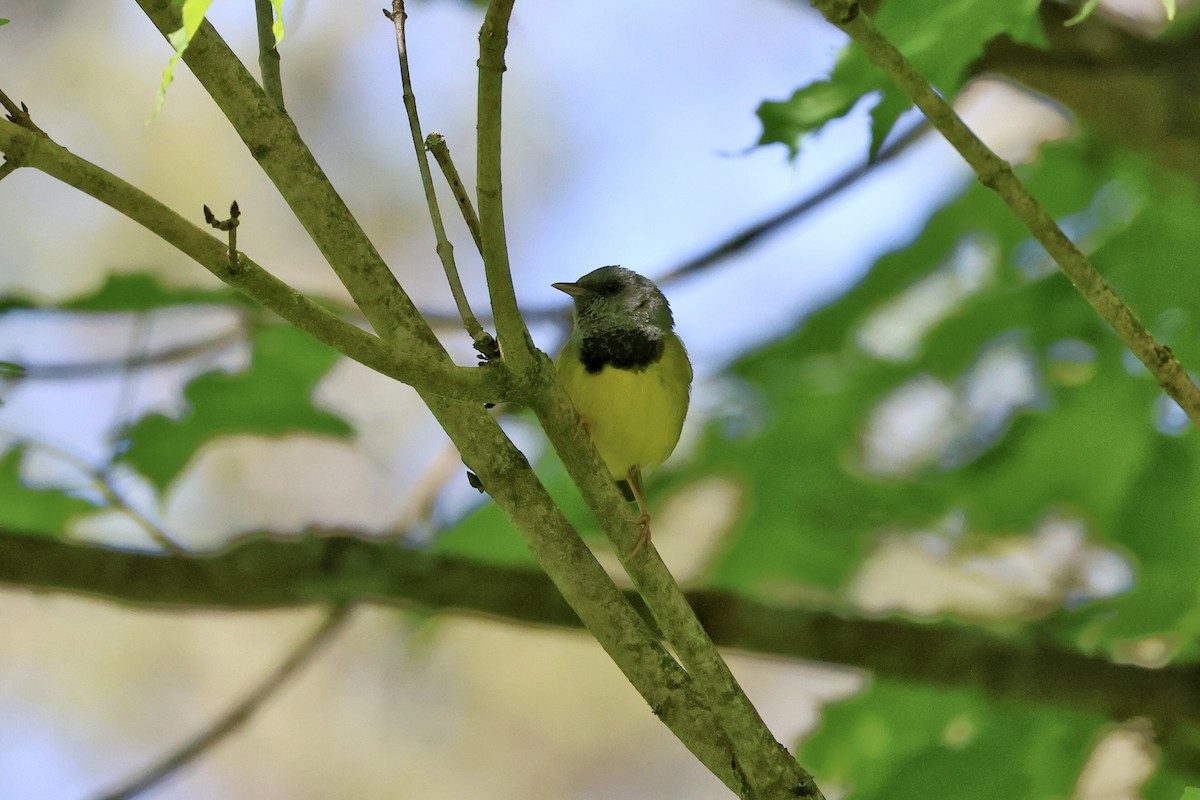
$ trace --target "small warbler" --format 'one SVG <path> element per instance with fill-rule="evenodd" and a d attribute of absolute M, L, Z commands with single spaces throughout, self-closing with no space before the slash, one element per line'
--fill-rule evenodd
<path fill-rule="evenodd" d="M 674 320 L 665 296 L 651 280 L 620 266 L 604 266 L 574 281 L 551 284 L 574 299 L 574 330 L 557 361 L 557 372 L 599 453 L 615 480 L 625 481 L 641 512 L 642 537 L 629 555 L 635 554 L 650 539 L 649 514 L 643 494 L 642 470 L 663 462 L 676 447 L 689 404 L 692 368 L 686 349 L 674 330 Z"/>

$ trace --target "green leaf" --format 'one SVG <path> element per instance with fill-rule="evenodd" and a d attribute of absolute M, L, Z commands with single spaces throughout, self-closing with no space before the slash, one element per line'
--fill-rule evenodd
<path fill-rule="evenodd" d="M 224 286 L 212 289 L 189 287 L 176 287 L 165 284 L 156 276 L 148 273 L 109 274 L 101 286 L 85 295 L 49 304 L 40 299 L 18 294 L 0 296 L 0 314 L 8 310 L 47 307 L 83 312 L 139 312 L 175 305 L 196 304 L 235 304 L 256 307 L 254 303 L 238 292 Z"/>
<path fill-rule="evenodd" d="M 495 502 L 484 502 L 458 522 L 439 534 L 433 548 L 439 554 L 464 556 L 488 563 L 506 566 L 531 566 L 537 563 L 522 536 Z M 585 539 L 604 538 L 558 457 L 551 451 L 546 454 L 536 466 L 538 477 L 572 524 Z"/>
<path fill-rule="evenodd" d="M 174 52 L 163 72 L 154 110 L 151 119 L 157 116 L 163 105 L 167 88 L 172 81 L 174 70 L 203 21 L 212 0 L 184 0 L 180 3 L 183 26 L 168 35 L 168 41 L 172 45 Z"/>
<path fill-rule="evenodd" d="M 283 10 L 283 4 L 284 0 L 272 0 L 273 12 L 273 23 L 272 30 L 276 45 L 282 42 L 284 35 Z"/>
<path fill-rule="evenodd" d="M 5 361 L 0 361 L 0 377 L 13 378 L 19 378 L 24 376 L 26 372 L 25 367 L 16 363 Z"/>
<path fill-rule="evenodd" d="M 987 515 L 992 503 L 1005 514 L 1005 525 L 1028 529 L 1046 513 L 1051 492 L 1029 493 L 1026 486 L 1054 473 L 1043 464 L 1015 461 L 999 472 L 983 460 L 955 470 L 934 460 L 910 473 L 890 477 L 872 474 L 862 466 L 863 443 L 869 421 L 881 402 L 919 375 L 935 376 L 956 392 L 987 346 L 1023 330 L 1055 327 L 1025 338 L 1039 348 L 1067 335 L 1112 340 L 1090 309 L 1057 277 L 1027 279 L 1013 263 L 1028 241 L 1026 233 L 982 186 L 972 185 L 965 194 L 931 219 L 913 245 L 882 258 L 863 281 L 836 302 L 812 315 L 798 332 L 736 363 L 732 370 L 742 388 L 726 419 L 710 430 L 692 463 L 680 471 L 694 479 L 717 473 L 739 480 L 746 493 L 746 514 L 713 567 L 711 581 L 722 588 L 764 597 L 818 587 L 837 590 L 857 570 L 882 530 L 930 525 L 966 502 L 981 512 L 981 527 L 997 522 Z M 925 336 L 913 363 L 879 358 L 863 350 L 860 339 L 866 323 L 896 297 L 956 260 L 966 234 L 994 249 L 998 263 L 992 282 L 935 325 Z M 1106 178 L 1098 173 L 1084 180 L 1077 143 L 1052 148 L 1026 175 L 1056 214 L 1084 209 Z M 1049 440 L 1061 447 L 1079 433 L 1078 421 L 1067 416 Z M 1123 375 L 1135 397 L 1146 401 L 1154 389 L 1150 382 Z M 1027 417 L 1033 430 L 1060 424 L 1056 415 Z M 1128 422 L 1147 437 L 1154 435 L 1144 417 L 1132 416 Z M 1081 488 L 1102 483 L 1089 474 L 1078 478 Z M 1031 446 L 1031 452 L 1053 451 L 1053 444 Z M 1112 369 L 1121 372 L 1119 355 L 1112 356 Z"/>
<path fill-rule="evenodd" d="M 95 510 L 96 506 L 62 489 L 50 488 L 37 489 L 28 487 L 20 478 L 21 464 L 27 450 L 23 445 L 11 448 L 0 457 L 0 497 L 4 498 L 0 505 L 0 524 L 9 529 L 31 533 L 38 533 L 54 537 L 61 537 L 69 521 L 78 516 Z"/>
<path fill-rule="evenodd" d="M 10 19 L 2 18 L 0 18 L 0 26 L 7 24 L 11 21 Z"/>
<path fill-rule="evenodd" d="M 1011 702 L 993 703 L 972 692 L 919 687 L 875 679 L 864 693 L 825 709 L 818 732 L 801 746 L 798 759 L 813 771 L 821 786 L 849 789 L 852 800 L 923 800 L 930 797 L 952 797 L 956 800 L 1009 800 L 1013 798 L 1068 797 L 1104 720 L 1097 716 L 1073 714 Z"/>
<path fill-rule="evenodd" d="M 879 29 L 905 54 L 923 76 L 944 95 L 953 96 L 963 84 L 970 64 L 977 59 L 988 40 L 1005 33 L 1017 40 L 1039 45 L 1045 43 L 1037 16 L 1038 0 L 914 0 L 902 3 L 883 3 L 874 21 Z M 872 141 L 870 151 L 873 158 L 900 114 L 911 106 L 907 98 L 882 71 L 869 62 L 861 48 L 851 43 L 843 52 L 828 80 L 816 82 L 795 92 L 788 101 L 765 101 L 757 111 L 764 128 L 758 144 L 784 143 L 794 156 L 802 136 L 844 115 L 862 98 L 877 92 L 880 96 L 872 111 Z"/>
<path fill-rule="evenodd" d="M 260 329 L 255 337 L 251 364 L 246 371 L 232 375 L 213 371 L 191 381 L 183 392 L 189 407 L 180 420 L 157 414 L 142 419 L 128 430 L 129 445 L 123 458 L 161 490 L 170 484 L 204 444 L 220 436 L 243 434 L 274 436 L 302 432 L 343 437 L 353 432 L 343 419 L 314 407 L 311 401 L 315 386 L 339 358 L 337 352 L 289 325 L 274 325 Z"/>
<path fill-rule="evenodd" d="M 1079 11 L 1069 19 L 1063 23 L 1065 27 L 1075 26 L 1090 17 L 1095 10 L 1099 5 L 1099 0 L 1085 0 Z"/>

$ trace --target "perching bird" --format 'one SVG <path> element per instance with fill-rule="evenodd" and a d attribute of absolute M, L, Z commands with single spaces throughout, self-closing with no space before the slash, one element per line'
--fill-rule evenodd
<path fill-rule="evenodd" d="M 651 280 L 620 266 L 604 266 L 571 283 L 555 283 L 551 285 L 573 297 L 575 305 L 574 330 L 557 361 L 557 371 L 599 453 L 614 478 L 626 481 L 640 509 L 643 535 L 631 555 L 649 540 L 649 515 L 642 489 L 642 470 L 662 463 L 676 447 L 689 404 L 692 369 L 685 347 L 674 331 L 673 317 L 665 296 Z"/>

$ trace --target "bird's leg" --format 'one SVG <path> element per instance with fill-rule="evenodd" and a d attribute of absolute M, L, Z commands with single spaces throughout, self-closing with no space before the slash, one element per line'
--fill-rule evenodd
<path fill-rule="evenodd" d="M 645 546 L 649 544 L 651 535 L 650 524 L 650 515 L 644 499 L 641 483 L 641 474 L 640 467 L 635 466 L 630 468 L 627 474 L 627 482 L 641 512 L 639 523 L 642 532 L 636 544 L 629 553 L 630 558 L 634 556 Z"/>

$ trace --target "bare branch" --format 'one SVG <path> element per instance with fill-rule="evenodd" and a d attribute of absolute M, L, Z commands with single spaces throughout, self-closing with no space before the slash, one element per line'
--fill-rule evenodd
<path fill-rule="evenodd" d="M 67 151 L 43 134 L 36 134 L 10 121 L 0 120 L 0 149 L 18 162 L 35 168 L 98 199 L 138 223 L 199 263 L 222 281 L 239 290 L 288 321 L 351 358 L 390 377 L 437 394 L 492 403 L 503 395 L 503 371 L 490 364 L 487 368 L 457 367 L 445 359 L 424 360 L 417 354 L 392 345 L 346 321 L 264 270 L 243 254 L 231 260 L 227 243 L 211 236 L 137 188 L 97 166 Z"/>
<path fill-rule="evenodd" d="M 444 135 L 438 132 L 432 132 L 425 138 L 425 147 L 435 158 L 455 198 L 470 233 L 481 256 L 483 252 L 483 246 L 479 220 L 472 203 L 450 154 Z"/>
<path fill-rule="evenodd" d="M 280 57 L 274 32 L 274 11 L 271 0 L 255 0 L 256 27 L 259 49 L 259 64 L 264 92 L 282 112 L 285 107 L 280 68 Z"/>
<path fill-rule="evenodd" d="M 1051 216 L 1015 175 L 1010 165 L 986 146 L 895 46 L 874 25 L 856 0 L 818 0 L 814 3 L 828 20 L 849 35 L 875 65 L 886 72 L 971 166 L 982 183 L 997 194 L 1057 263 L 1074 286 L 1154 376 L 1158 383 L 1196 425 L 1200 425 L 1200 391 L 1168 347 L 1156 341 L 1131 309 L 1120 298 L 1085 256 L 1064 233 Z"/>
<path fill-rule="evenodd" d="M 131 800 L 160 784 L 194 761 L 242 727 L 266 701 L 277 694 L 287 682 L 321 650 L 343 626 L 349 617 L 353 605 L 345 604 L 333 608 L 317 626 L 289 652 L 281 662 L 243 697 L 209 725 L 178 748 L 119 788 L 102 795 L 98 800 Z"/>
<path fill-rule="evenodd" d="M 418 167 L 436 241 L 436 249 L 464 327 L 470 336 L 475 348 L 486 361 L 500 357 L 496 340 L 484 330 L 470 307 L 453 255 L 453 247 L 446 234 L 423 142 L 415 96 L 412 87 L 405 34 L 406 13 L 403 0 L 393 0 L 391 12 L 383 11 L 394 24 L 400 67 L 403 99 Z"/>

